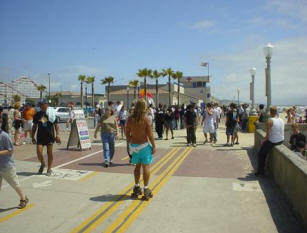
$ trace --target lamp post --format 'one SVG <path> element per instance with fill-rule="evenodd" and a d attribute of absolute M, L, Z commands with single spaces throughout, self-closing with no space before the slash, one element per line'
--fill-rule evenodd
<path fill-rule="evenodd" d="M 49 94 L 48 92 L 49 98 L 48 96 L 48 100 L 49 104 L 51 99 L 50 90 L 50 77 L 51 73 L 48 73 L 49 87 L 49 92 L 48 90 Z"/>
<path fill-rule="evenodd" d="M 240 104 L 240 99 L 239 98 L 240 94 L 240 90 L 241 89 L 237 88 L 237 92 L 238 100 L 238 108 Z"/>
<path fill-rule="evenodd" d="M 129 108 L 129 92 L 130 88 L 128 85 L 126 89 L 127 91 L 127 111 Z"/>
<path fill-rule="evenodd" d="M 266 87 L 267 105 L 267 111 L 268 113 L 271 106 L 271 66 L 270 68 L 271 59 L 273 52 L 273 45 L 270 43 L 268 43 L 264 48 L 264 53 L 266 60 L 267 66 L 265 69 Z"/>
<path fill-rule="evenodd" d="M 250 99 L 252 102 L 252 106 L 250 114 L 251 116 L 255 116 L 256 115 L 256 111 L 254 107 L 255 98 L 254 93 L 254 81 L 256 72 L 256 68 L 254 67 L 253 66 L 250 70 L 251 75 L 252 79 L 252 82 L 250 84 Z"/>
<path fill-rule="evenodd" d="M 204 88 L 203 92 L 205 97 L 204 100 L 205 103 L 207 99 L 206 82 L 203 83 L 206 83 L 201 86 Z M 209 79 L 209 62 L 203 62 L 202 61 L 201 66 L 206 67 L 207 67 L 208 71 L 208 81 Z"/>

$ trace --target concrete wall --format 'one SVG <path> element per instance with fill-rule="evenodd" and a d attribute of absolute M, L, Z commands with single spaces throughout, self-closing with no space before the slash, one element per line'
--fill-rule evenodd
<path fill-rule="evenodd" d="M 295 153 L 293 152 L 284 145 L 279 145 L 273 149 L 268 157 L 267 164 L 267 168 L 270 176 L 279 187 L 283 194 L 285 195 L 297 216 L 303 223 L 307 230 L 307 162 L 301 158 Z M 261 129 L 257 129 L 255 135 L 255 149 L 258 151 L 260 148 L 262 140 L 265 136 L 265 132 Z"/>

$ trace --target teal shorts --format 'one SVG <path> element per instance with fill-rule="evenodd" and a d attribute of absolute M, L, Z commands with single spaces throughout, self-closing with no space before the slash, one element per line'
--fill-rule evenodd
<path fill-rule="evenodd" d="M 152 147 L 149 143 L 148 145 L 137 152 L 133 152 L 132 154 L 132 158 L 131 162 L 134 164 L 141 164 L 148 165 L 152 163 L 153 163 L 152 148 Z M 138 144 L 130 144 L 131 148 L 141 146 Z"/>

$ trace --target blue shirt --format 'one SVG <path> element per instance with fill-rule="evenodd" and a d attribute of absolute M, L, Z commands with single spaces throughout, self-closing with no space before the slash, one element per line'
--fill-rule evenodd
<path fill-rule="evenodd" d="M 0 130 L 0 151 L 6 150 L 13 151 L 13 145 L 10 137 L 7 133 L 2 130 Z M 14 161 L 11 154 L 8 155 L 0 156 L 0 168 L 4 168 L 13 167 L 14 165 Z"/>

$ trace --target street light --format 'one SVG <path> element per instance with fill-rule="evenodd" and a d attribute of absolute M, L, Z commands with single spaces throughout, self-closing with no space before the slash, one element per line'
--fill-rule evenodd
<path fill-rule="evenodd" d="M 253 66 L 250 70 L 251 75 L 252 79 L 252 82 L 250 84 L 250 99 L 252 102 L 252 106 L 250 114 L 251 116 L 255 116 L 256 115 L 256 111 L 254 107 L 255 98 L 254 93 L 254 81 L 256 72 L 256 68 L 254 67 Z"/>
<path fill-rule="evenodd" d="M 270 43 L 268 43 L 264 48 L 264 53 L 266 60 L 267 66 L 265 69 L 266 87 L 267 105 L 267 111 L 268 113 L 271 106 L 271 69 L 270 67 L 271 59 L 273 52 L 273 45 Z"/>
<path fill-rule="evenodd" d="M 238 108 L 240 104 L 239 94 L 240 96 L 240 90 L 241 89 L 237 88 L 238 102 Z"/>
<path fill-rule="evenodd" d="M 130 88 L 128 85 L 126 89 L 127 91 L 127 111 L 129 108 L 129 92 Z"/>
<path fill-rule="evenodd" d="M 49 103 L 51 98 L 50 93 L 50 77 L 51 73 L 48 73 L 49 85 L 49 99 L 48 97 L 49 101 Z"/>
<path fill-rule="evenodd" d="M 202 61 L 201 66 L 206 67 L 207 67 L 208 71 L 208 81 L 209 79 L 209 62 L 203 62 Z M 206 82 L 204 82 L 205 84 L 201 86 L 203 86 L 205 90 L 203 92 L 205 96 L 204 101 L 208 100 L 207 99 L 207 95 L 206 90 L 207 92 L 206 87 Z"/>

